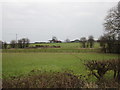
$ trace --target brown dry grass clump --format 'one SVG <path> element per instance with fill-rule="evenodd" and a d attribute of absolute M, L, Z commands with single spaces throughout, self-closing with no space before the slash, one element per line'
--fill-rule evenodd
<path fill-rule="evenodd" d="M 104 80 L 106 79 L 99 81 L 96 83 L 100 88 L 120 88 L 120 83 L 116 82 L 114 79 Z"/>

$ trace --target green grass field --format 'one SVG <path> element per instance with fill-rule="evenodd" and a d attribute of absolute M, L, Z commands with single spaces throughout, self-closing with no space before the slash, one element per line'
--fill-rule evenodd
<path fill-rule="evenodd" d="M 78 74 L 86 75 L 88 71 L 86 69 L 84 65 L 84 62 L 87 60 L 105 60 L 117 58 L 118 56 L 114 54 L 108 54 L 92 53 L 3 53 L 2 58 L 3 62 L 2 60 L 3 78 L 6 78 L 10 76 L 15 76 L 24 75 L 28 73 L 32 70 L 37 70 L 37 69 L 45 71 L 66 71 L 71 70 L 75 73 Z"/>
<path fill-rule="evenodd" d="M 61 48 L 42 48 L 32 49 L 34 48 L 28 49 L 7 49 L 2 50 L 2 77 L 4 78 L 8 78 L 12 76 L 20 76 L 27 75 L 30 71 L 34 70 L 38 70 L 51 72 L 55 71 L 56 72 L 73 71 L 74 75 L 75 74 L 87 75 L 89 72 L 84 65 L 84 63 L 88 60 L 104 60 L 117 59 L 118 57 L 118 55 L 116 54 L 108 54 L 100 53 L 99 44 L 100 43 L 95 43 L 94 47 L 93 49 L 87 48 L 85 49 L 81 48 L 81 44 L 79 43 L 53 43 L 49 44 L 39 44 L 40 45 L 47 45 L 51 46 L 53 45 L 57 46 L 61 46 Z M 31 44 L 30 45 L 30 46 L 34 46 L 38 44 Z M 110 76 L 110 74 L 107 75 Z M 92 78 L 94 79 L 93 76 Z"/>
<path fill-rule="evenodd" d="M 30 44 L 30 46 L 41 45 L 47 45 L 52 46 L 53 45 L 57 46 L 61 46 L 61 48 L 66 49 L 70 49 L 81 48 L 82 46 L 82 44 L 80 43 L 48 43 L 44 44 Z M 99 48 L 99 43 L 95 42 L 94 44 L 94 48 Z"/>
<path fill-rule="evenodd" d="M 91 49 L 89 48 L 81 48 L 82 44 L 81 46 L 81 43 L 47 43 L 45 44 L 30 44 L 30 47 L 37 45 L 47 45 L 51 46 L 55 45 L 56 46 L 60 46 L 60 48 L 37 48 L 33 49 L 35 48 L 27 49 L 17 49 L 19 48 L 15 49 L 4 49 L 3 52 L 11 53 L 15 53 L 18 52 L 16 53 L 20 52 L 18 53 L 23 52 L 21 53 L 30 52 L 45 52 L 54 53 L 52 52 L 57 53 L 81 53 L 96 52 L 100 52 L 99 46 L 100 48 L 99 43 L 95 43 L 94 46 L 95 47 Z"/>

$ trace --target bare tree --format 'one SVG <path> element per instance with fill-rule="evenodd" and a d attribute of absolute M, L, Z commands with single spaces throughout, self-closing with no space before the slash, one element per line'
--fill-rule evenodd
<path fill-rule="evenodd" d="M 86 48 L 86 43 L 87 39 L 84 37 L 83 36 L 80 40 L 82 43 L 82 47 L 85 48 Z"/>
<path fill-rule="evenodd" d="M 23 40 L 18 40 L 18 48 L 23 48 L 22 41 Z"/>
<path fill-rule="evenodd" d="M 29 47 L 30 40 L 27 38 L 23 38 L 19 40 L 18 41 L 18 47 L 20 48 L 24 48 Z"/>
<path fill-rule="evenodd" d="M 101 51 L 105 53 L 108 51 L 106 51 L 107 43 L 107 35 L 105 34 L 102 36 L 100 36 L 99 41 L 101 49 L 102 47 Z"/>
<path fill-rule="evenodd" d="M 8 42 L 4 42 L 3 44 L 3 48 L 6 49 L 7 49 L 8 44 L 6 43 Z"/>
<path fill-rule="evenodd" d="M 20 39 L 22 40 L 22 47 L 25 48 L 26 46 L 26 39 L 24 38 Z"/>
<path fill-rule="evenodd" d="M 30 41 L 27 37 L 25 41 L 26 41 L 26 47 L 30 47 L 29 46 Z"/>
<path fill-rule="evenodd" d="M 69 41 L 71 40 L 67 38 L 65 41 L 67 43 L 71 42 Z"/>
<path fill-rule="evenodd" d="M 91 34 L 88 38 L 88 41 L 90 48 L 93 48 L 94 42 L 94 38 Z"/>
<path fill-rule="evenodd" d="M 106 16 L 104 25 L 105 29 L 106 32 L 108 37 L 107 38 L 107 43 L 106 41 L 107 45 L 107 48 L 109 53 L 118 53 L 119 55 L 120 51 L 120 3 L 119 1 L 118 5 L 110 9 L 107 16 Z M 118 71 L 117 74 L 118 72 L 117 77 L 117 79 L 120 83 L 120 67 L 118 67 Z M 120 61 L 119 62 L 120 64 Z"/>
<path fill-rule="evenodd" d="M 106 16 L 104 25 L 105 29 L 105 30 L 109 35 L 113 35 L 117 38 L 118 37 L 120 37 L 120 3 L 119 1 L 118 5 L 112 8 L 108 11 L 108 15 Z"/>
<path fill-rule="evenodd" d="M 55 36 L 54 37 L 53 35 L 52 40 L 54 44 L 57 40 L 57 37 Z"/>
<path fill-rule="evenodd" d="M 107 44 L 107 48 L 106 46 L 107 52 L 112 53 L 120 53 L 120 46 L 119 48 L 120 42 L 120 3 L 119 1 L 118 5 L 110 9 L 107 16 L 106 16 L 104 25 L 106 33 L 107 39 L 107 43 L 106 41 Z"/>
<path fill-rule="evenodd" d="M 16 40 L 12 40 L 10 43 L 11 48 L 15 48 L 16 46 Z"/>

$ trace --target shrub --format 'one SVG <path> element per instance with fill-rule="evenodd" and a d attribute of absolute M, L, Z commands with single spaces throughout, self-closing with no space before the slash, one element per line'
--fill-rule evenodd
<path fill-rule="evenodd" d="M 37 70 L 38 74 L 29 74 L 28 76 L 22 77 L 12 77 L 9 79 L 4 79 L 3 82 L 3 88 L 80 88 L 84 86 L 84 81 L 80 79 L 82 78 L 80 76 L 76 76 L 72 74 L 65 72 L 61 73 L 63 72 L 59 73 L 61 72 L 52 72 L 54 73 L 50 72 L 51 73 L 45 72 L 38 72 Z M 34 70 L 32 70 L 32 72 L 37 72 Z"/>
<path fill-rule="evenodd" d="M 114 60 L 107 60 L 99 61 L 95 60 L 89 61 L 86 63 L 85 62 L 85 66 L 91 71 L 91 74 L 95 76 L 98 80 L 102 80 L 103 79 L 106 72 L 112 70 L 114 73 L 114 79 L 118 81 L 120 80 L 120 65 L 119 67 L 120 63 L 120 60 L 118 59 L 119 60 L 112 59 Z"/>

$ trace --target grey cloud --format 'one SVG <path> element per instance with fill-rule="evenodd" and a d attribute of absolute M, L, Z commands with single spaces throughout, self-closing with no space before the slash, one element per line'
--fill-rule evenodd
<path fill-rule="evenodd" d="M 30 38 L 31 42 L 38 41 L 46 41 L 50 39 L 51 39 L 52 36 L 55 36 L 59 38 L 57 39 L 64 40 L 68 37 L 70 39 L 74 39 L 79 38 L 82 36 L 94 35 L 95 38 L 98 38 L 103 32 L 103 27 L 102 25 L 107 12 L 110 8 L 116 4 L 117 3 L 106 3 L 104 2 L 100 3 L 96 2 L 90 3 L 85 2 L 87 3 L 78 2 L 80 3 L 75 2 L 73 3 L 67 2 L 69 3 L 10 3 L 4 4 L 3 9 L 3 40 L 8 42 L 13 39 L 15 39 L 15 35 L 16 33 L 18 34 L 18 38 L 25 37 L 26 37 Z"/>

